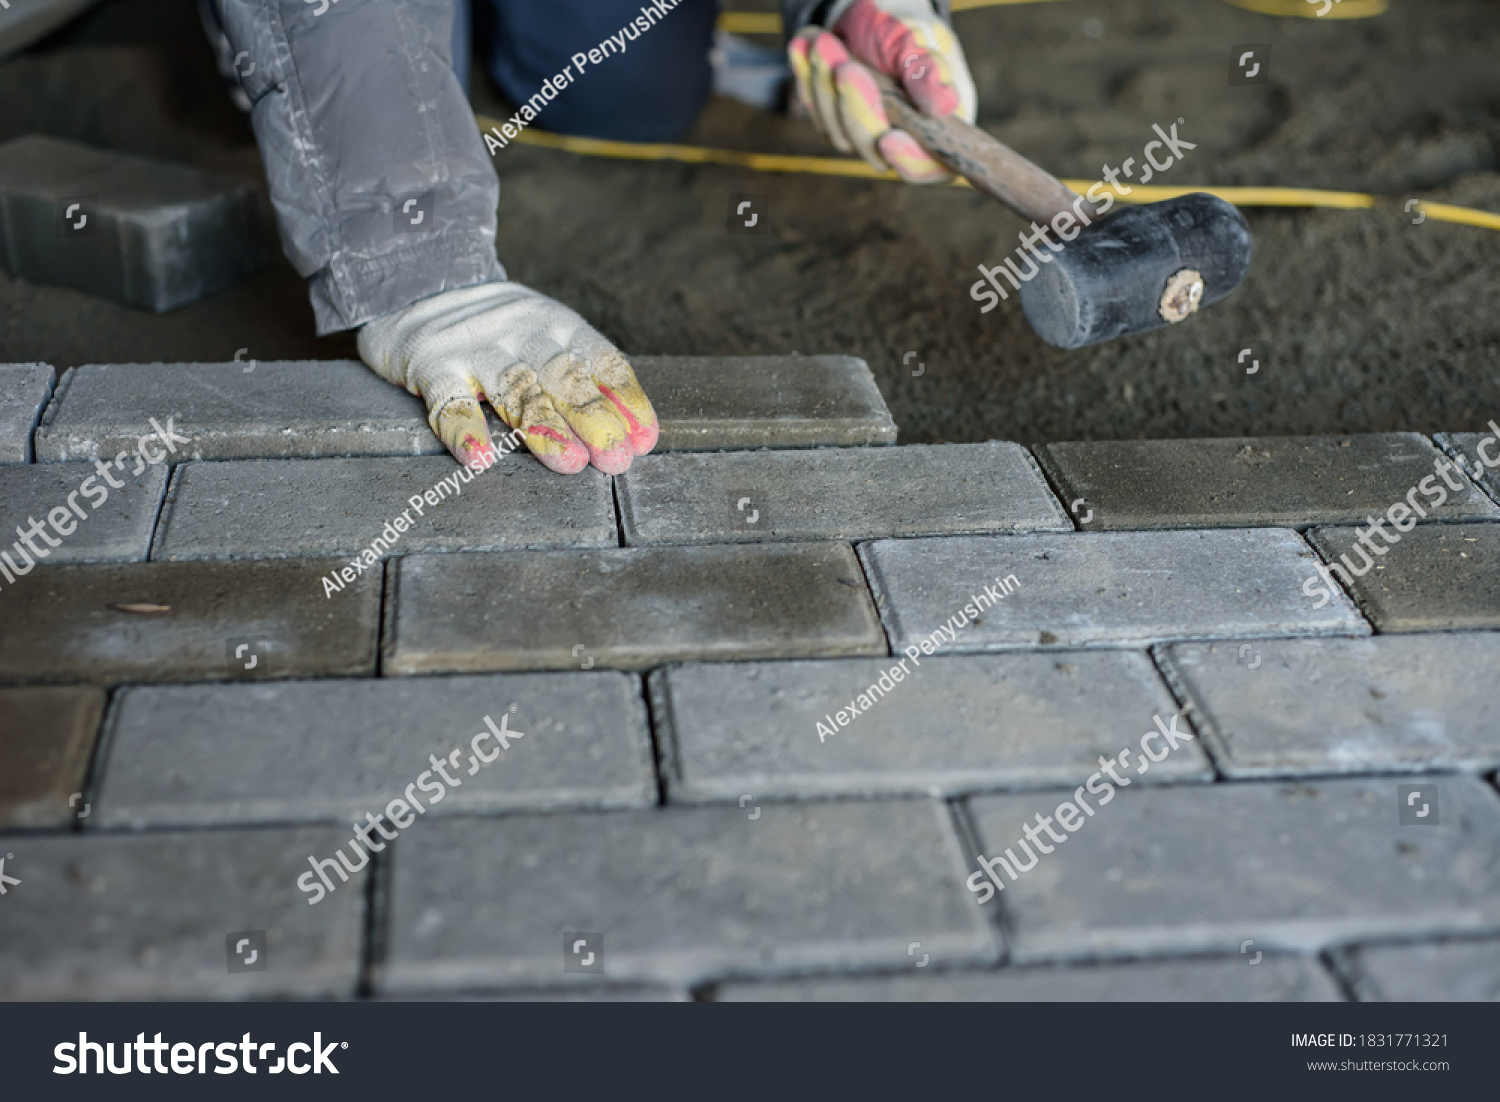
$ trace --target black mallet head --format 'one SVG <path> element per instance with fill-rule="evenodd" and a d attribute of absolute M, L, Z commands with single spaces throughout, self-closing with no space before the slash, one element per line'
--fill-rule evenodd
<path fill-rule="evenodd" d="M 1225 297 L 1239 285 L 1249 269 L 1253 246 L 1247 223 L 1236 207 L 1210 194 L 1199 192 L 1152 204 L 1132 207 L 1085 227 L 1056 254 L 1040 247 L 1037 252 L 1052 259 L 1039 265 L 1040 273 L 1020 289 L 1020 300 L 1028 321 L 1043 340 L 1059 348 L 1070 349 L 1147 331 L 1180 321 L 1202 307 Z"/>

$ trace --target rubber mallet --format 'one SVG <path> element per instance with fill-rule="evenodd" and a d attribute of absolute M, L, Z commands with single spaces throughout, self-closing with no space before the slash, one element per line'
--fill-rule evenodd
<path fill-rule="evenodd" d="M 886 77 L 875 73 L 890 124 L 909 133 L 929 154 L 973 185 L 1039 225 L 1049 224 L 1064 211 L 1077 223 L 1089 221 L 1056 253 L 1039 244 L 1036 250 L 1051 256 L 1051 263 L 1036 262 L 1040 272 L 1018 290 L 1028 322 L 1044 341 L 1059 348 L 1076 348 L 1173 324 L 1231 293 L 1242 282 L 1251 262 L 1252 244 L 1248 224 L 1235 206 L 1202 191 L 1155 203 L 1130 207 L 1101 219 L 1093 203 L 983 131 L 955 117 L 937 118 L 920 113 Z"/>

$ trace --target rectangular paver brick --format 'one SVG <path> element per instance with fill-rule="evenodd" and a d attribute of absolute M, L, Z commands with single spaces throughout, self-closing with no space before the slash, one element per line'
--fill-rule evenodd
<path fill-rule="evenodd" d="M 246 363 L 179 363 L 84 365 L 65 372 L 36 432 L 37 461 L 90 460 L 132 450 L 141 434 L 151 431 L 150 419 L 175 418 L 174 431 L 190 443 L 177 443 L 171 462 L 196 459 L 438 454 L 444 449 L 428 427 L 421 399 L 381 379 L 360 362 L 334 361 L 260 361 L 248 372 Z"/>
<path fill-rule="evenodd" d="M 365 899 L 363 871 L 316 907 L 308 907 L 295 879 L 308 869 L 308 855 L 329 853 L 347 833 L 326 828 L 276 830 L 6 838 L 6 874 L 19 880 L 0 905 L 0 1000 L 47 1000 L 242 999 L 252 997 L 353 997 L 358 976 Z M 231 935 L 262 933 L 251 970 L 230 972 Z M 236 960 L 248 960 L 250 947 Z"/>
<path fill-rule="evenodd" d="M 375 997 L 376 1002 L 446 1002 L 603 1003 L 661 1002 L 683 1003 L 695 1001 L 691 991 L 684 988 L 668 988 L 633 985 L 614 985 L 598 986 L 590 984 L 587 989 L 564 990 L 529 988 L 514 988 L 490 991 L 452 991 L 414 992 Z"/>
<path fill-rule="evenodd" d="M 648 456 L 637 459 L 617 483 L 626 542 L 631 545 L 712 543 L 833 538 L 852 539 L 942 534 L 1073 530 L 1027 452 L 1015 444 L 993 441 L 982 444 Z"/>
<path fill-rule="evenodd" d="M 186 165 L 139 157 L 35 134 L 17 138 L 0 147 L 0 258 L 11 277 L 60 285 L 158 312 L 169 311 L 218 293 L 264 265 L 268 256 L 258 189 L 246 181 Z"/>
<path fill-rule="evenodd" d="M 859 546 L 894 651 L 931 639 L 955 650 L 1015 649 L 1048 644 L 1063 646 L 1139 646 L 1158 641 L 1194 638 L 1369 633 L 1348 599 L 1337 595 L 1320 611 L 1299 589 L 1306 578 L 1315 577 L 1316 557 L 1296 533 L 1281 528 L 1207 531 L 948 537 L 868 542 Z M 956 636 L 933 636 L 945 624 Z M 1000 582 L 1011 578 L 1008 597 Z"/>
<path fill-rule="evenodd" d="M 359 361 L 333 360 L 241 363 L 89 364 L 66 372 L 36 432 L 37 461 L 88 460 L 134 448 L 137 437 L 151 429 L 148 419 L 176 416 L 176 432 L 191 439 L 172 459 L 298 458 L 439 454 L 445 450 L 429 428 L 421 399 L 381 379 Z M 895 427 L 864 362 L 848 356 L 778 357 L 635 357 L 631 360 L 660 420 L 659 450 L 710 450 L 724 448 L 849 446 L 895 442 Z M 491 412 L 489 422 L 492 436 L 508 431 Z"/>
<path fill-rule="evenodd" d="M 1471 480 L 1482 486 L 1493 500 L 1500 504 L 1500 442 L 1500 423 L 1493 422 L 1489 433 L 1452 433 L 1436 434 L 1434 438 L 1447 454 L 1457 460 L 1462 459 L 1460 466 L 1469 476 Z"/>
<path fill-rule="evenodd" d="M 559 478 L 528 455 L 508 455 L 482 474 L 463 482 L 463 468 L 446 455 L 396 458 L 375 457 L 187 463 L 178 467 L 163 510 L 152 555 L 156 560 L 358 555 L 379 539 L 390 549 L 373 548 L 377 557 L 423 551 L 500 550 L 576 546 L 617 546 L 617 532 L 609 479 L 591 467 L 573 477 Z M 430 492 L 440 501 L 434 507 L 427 498 L 414 508 L 408 499 Z"/>
<path fill-rule="evenodd" d="M 1486 939 L 1394 945 L 1369 945 L 1353 947 L 1341 955 L 1337 965 L 1350 979 L 1351 987 L 1359 1001 L 1466 1002 L 1500 1002 L 1500 940 Z"/>
<path fill-rule="evenodd" d="M 70 799 L 83 790 L 104 707 L 104 695 L 98 688 L 77 686 L 38 687 L 0 689 L 0 828 L 66 828 L 91 809 Z"/>
<path fill-rule="evenodd" d="M 142 563 L 41 567 L 0 591 L 0 681 L 75 681 L 92 682 L 200 680 L 252 677 L 367 675 L 374 672 L 381 584 L 378 570 L 358 577 L 330 599 L 323 596 L 321 576 L 345 564 L 339 559 L 184 563 Z M 229 660 L 237 652 L 236 640 L 246 645 L 244 667 Z"/>
<path fill-rule="evenodd" d="M 896 443 L 897 428 L 864 360 L 847 355 L 709 357 L 703 356 L 633 356 L 628 357 L 658 416 L 661 427 L 659 451 L 857 446 Z"/>
<path fill-rule="evenodd" d="M 126 463 L 120 472 L 109 466 L 106 473 L 121 485 L 113 486 L 89 463 L 0 465 L 0 501 L 7 524 L 0 531 L 8 534 L 14 526 L 30 531 L 34 521 L 42 526 L 43 535 L 32 535 L 32 543 L 47 553 L 43 563 L 143 561 L 147 556 L 169 473 L 165 464 L 148 465 L 137 459 L 136 464 Z M 8 548 L 14 566 L 34 557 L 23 542 L 20 549 Z M 139 475 L 131 474 L 135 466 L 141 467 Z M 60 545 L 49 548 L 48 538 Z"/>
<path fill-rule="evenodd" d="M 1037 448 L 1038 458 L 1067 503 L 1082 499 L 1078 515 L 1093 512 L 1085 530 L 1239 527 L 1285 527 L 1301 529 L 1317 524 L 1363 523 L 1367 515 L 1384 513 L 1441 464 L 1452 466 L 1432 443 L 1415 432 L 1359 435 L 1160 440 L 1130 440 L 1050 443 Z M 1500 518 L 1500 508 L 1467 483 L 1438 508 L 1428 510 L 1432 520 Z"/>
<path fill-rule="evenodd" d="M 1438 631 L 1500 628 L 1500 524 L 1475 524 L 1418 526 L 1400 536 L 1394 547 L 1370 533 L 1367 540 L 1376 550 L 1370 553 L 1356 538 L 1363 528 L 1317 528 L 1307 537 L 1330 564 L 1328 571 L 1351 591 L 1365 614 L 1380 632 Z M 1319 579 L 1313 591 L 1329 588 Z M 1360 567 L 1365 573 L 1352 575 Z"/>
<path fill-rule="evenodd" d="M 781 975 L 798 969 L 910 965 L 906 947 L 917 940 L 934 965 L 996 962 L 999 947 L 980 910 L 963 897 L 962 858 L 947 810 L 939 801 L 891 801 L 711 808 L 449 820 L 442 829 L 401 838 L 395 855 L 387 957 L 377 970 L 381 990 L 638 982 L 685 984 L 730 973 Z M 602 933 L 602 975 L 564 973 L 564 940 L 567 931 Z"/>
<path fill-rule="evenodd" d="M 33 461 L 33 431 L 52 392 L 55 372 L 49 364 L 0 364 L 0 463 L 29 463 Z"/>
<path fill-rule="evenodd" d="M 1263 640 L 1249 646 L 1230 644 L 1178 644 L 1165 649 L 1160 659 L 1184 698 L 1193 702 L 1193 721 L 1213 751 L 1220 770 L 1229 777 L 1275 777 L 1424 770 L 1489 770 L 1500 766 L 1500 725 L 1496 721 L 1494 676 L 1500 669 L 1500 633 L 1432 634 L 1355 639 Z"/>
<path fill-rule="evenodd" d="M 1070 965 L 1035 965 L 984 972 L 959 972 L 931 975 L 814 978 L 760 983 L 727 983 L 714 990 L 714 1001 L 737 1002 L 1046 1002 L 1344 1002 L 1335 981 L 1315 958 L 1291 955 L 1263 956 L 1258 967 L 1250 968 L 1243 956 Z"/>
<path fill-rule="evenodd" d="M 435 801 L 417 792 L 418 820 L 457 813 L 655 805 L 656 789 L 650 738 L 638 677 L 601 672 L 126 688 L 116 697 L 108 726 L 109 740 L 91 826 L 140 828 L 265 822 L 362 821 L 366 813 L 380 814 L 422 776 L 435 786 L 430 758 L 448 759 L 447 767 L 460 783 Z M 489 734 L 486 716 L 504 732 L 521 732 L 505 750 Z M 478 762 L 473 744 L 478 737 L 480 753 L 500 756 L 489 764 Z"/>
<path fill-rule="evenodd" d="M 994 859 L 1010 850 L 1024 866 L 1029 856 L 1036 864 L 1013 882 L 998 864 L 994 870 L 1007 886 L 997 896 L 1015 959 L 1204 952 L 1236 953 L 1248 938 L 1256 950 L 1306 952 L 1361 939 L 1492 930 L 1500 926 L 1500 795 L 1475 777 L 1410 778 L 1438 812 L 1431 825 L 1401 825 L 1402 778 L 1115 789 L 1110 804 L 1097 798 L 1093 816 L 1060 842 L 1050 842 L 1034 817 L 1055 810 L 1040 794 L 979 797 L 969 801 L 981 854 Z M 1027 824 L 1053 852 L 1035 852 L 1023 844 Z"/>
<path fill-rule="evenodd" d="M 516 669 L 617 667 L 642 668 L 677 660 L 867 655 L 885 653 L 885 641 L 853 550 L 841 543 L 551 551 L 406 556 L 392 563 L 381 668 L 389 674 Z"/>
<path fill-rule="evenodd" d="M 767 799 L 901 793 L 942 795 L 986 789 L 1082 784 L 1097 768 L 1099 755 L 1113 755 L 1153 727 L 1154 714 L 1169 719 L 1178 707 L 1144 652 L 1095 651 L 928 658 L 903 670 L 893 658 L 681 666 L 652 673 L 651 688 L 671 801 L 734 801 L 745 791 Z M 1214 773 L 1203 750 L 1190 742 L 1150 771 L 1150 781 L 1211 779 Z M 898 683 L 888 672 L 893 666 L 903 677 Z"/>

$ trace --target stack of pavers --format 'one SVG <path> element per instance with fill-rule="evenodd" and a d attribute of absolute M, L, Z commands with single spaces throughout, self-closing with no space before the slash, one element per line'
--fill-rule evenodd
<path fill-rule="evenodd" d="M 352 362 L 104 365 L 53 375 L 43 364 L 0 367 L 0 495 L 6 529 L 48 524 L 43 562 L 0 587 L 0 991 L 5 999 L 209 998 L 1118 999 L 1469 999 L 1500 993 L 1500 478 L 1474 459 L 1478 434 L 893 447 L 895 428 L 864 363 L 845 357 L 640 359 L 638 373 L 663 418 L 662 448 L 620 477 L 551 475 L 520 454 L 452 492 L 434 490 L 459 471 L 427 431 L 420 403 Z M 1386 522 L 1362 575 L 1318 570 L 1458 453 L 1472 461 L 1407 532 Z M 106 471 L 120 485 L 101 502 L 74 492 Z"/>

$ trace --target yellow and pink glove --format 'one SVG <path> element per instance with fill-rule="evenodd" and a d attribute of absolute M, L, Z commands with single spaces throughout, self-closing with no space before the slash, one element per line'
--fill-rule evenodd
<path fill-rule="evenodd" d="M 649 452 L 658 439 L 658 418 L 623 354 L 567 306 L 518 283 L 498 282 L 447 291 L 366 323 L 357 334 L 362 361 L 384 378 L 424 398 L 432 430 L 460 463 L 491 462 L 495 454 L 481 402 L 487 401 L 505 423 L 518 432 L 538 461 L 558 473 L 577 473 L 590 464 L 608 475 L 626 471 L 634 457 Z"/>
<path fill-rule="evenodd" d="M 856 0 L 850 5 L 837 4 L 832 10 L 831 28 L 805 27 L 787 46 L 801 101 L 824 136 L 843 152 L 856 152 L 873 167 L 892 170 L 910 183 L 941 183 L 952 179 L 952 174 L 924 151 L 909 134 L 891 127 L 878 90 L 865 65 L 893 78 L 922 112 L 939 117 L 955 115 L 973 123 L 978 99 L 960 43 L 927 0 Z"/>

